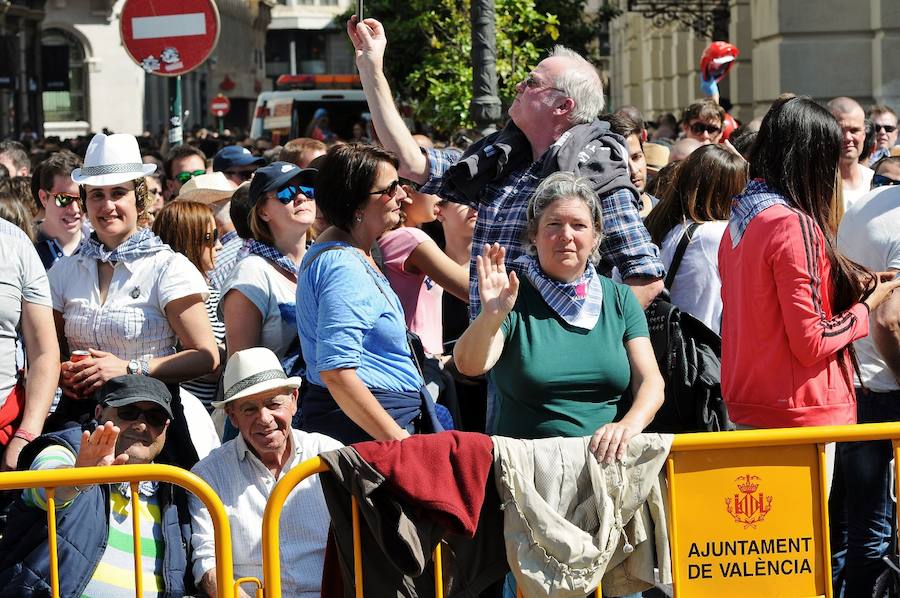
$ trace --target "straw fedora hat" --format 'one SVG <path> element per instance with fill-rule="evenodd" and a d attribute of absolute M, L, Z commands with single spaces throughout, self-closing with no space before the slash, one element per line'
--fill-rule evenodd
<path fill-rule="evenodd" d="M 154 164 L 142 164 L 142 157 L 135 137 L 129 134 L 117 134 L 107 135 L 100 133 L 93 137 L 87 149 L 83 167 L 74 169 L 70 177 L 75 183 L 96 186 L 116 185 L 152 174 L 158 167 Z"/>
<path fill-rule="evenodd" d="M 654 174 L 669 163 L 670 150 L 663 145 L 650 142 L 651 143 L 645 143 L 643 147 L 648 171 Z"/>
<path fill-rule="evenodd" d="M 199 202 L 205 204 L 211 204 L 231 197 L 235 189 L 223 172 L 214 172 L 193 177 L 184 184 L 178 194 L 176 200 L 186 200 Z"/>
<path fill-rule="evenodd" d="M 257 347 L 235 352 L 228 360 L 223 377 L 224 399 L 211 404 L 217 409 L 232 401 L 267 391 L 282 388 L 288 388 L 295 389 L 300 387 L 302 380 L 298 377 L 287 377 L 277 357 L 269 348 Z"/>

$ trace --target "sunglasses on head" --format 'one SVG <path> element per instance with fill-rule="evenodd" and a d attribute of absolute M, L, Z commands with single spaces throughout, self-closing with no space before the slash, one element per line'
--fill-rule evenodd
<path fill-rule="evenodd" d="M 56 205 L 60 208 L 65 208 L 72 203 L 77 201 L 80 199 L 79 195 L 74 195 L 63 193 L 57 193 L 53 194 L 53 198 Z"/>
<path fill-rule="evenodd" d="M 715 135 L 721 131 L 721 127 L 716 125 L 711 125 L 704 123 L 700 122 L 696 122 L 692 124 L 691 123 L 690 128 L 691 132 L 696 135 L 700 135 L 705 132 L 711 135 Z"/>
<path fill-rule="evenodd" d="M 246 170 L 242 171 L 224 171 L 224 174 L 231 177 L 236 177 L 243 181 L 247 181 L 251 179 L 255 171 L 256 170 Z"/>
<path fill-rule="evenodd" d="M 878 124 L 877 123 L 873 125 L 876 132 L 883 130 L 887 133 L 892 133 L 896 131 L 898 127 L 890 125 Z"/>
<path fill-rule="evenodd" d="M 210 247 L 214 247 L 218 241 L 219 237 L 218 229 L 214 228 L 211 232 L 207 232 L 204 236 L 204 240 Z"/>
<path fill-rule="evenodd" d="M 160 429 L 169 419 L 169 414 L 160 408 L 156 408 L 144 410 L 132 405 L 126 405 L 117 408 L 117 415 L 120 420 L 129 422 L 136 421 L 139 417 L 143 415 L 145 422 L 149 425 Z"/>
<path fill-rule="evenodd" d="M 399 179 L 394 181 L 387 187 L 381 190 L 374 191 L 369 193 L 369 195 L 383 196 L 386 195 L 391 198 L 395 196 L 401 184 Z"/>
<path fill-rule="evenodd" d="M 186 171 L 175 174 L 175 179 L 179 181 L 182 185 L 183 184 L 187 183 L 191 178 L 205 174 L 206 174 L 206 170 L 197 170 L 193 171 Z"/>
<path fill-rule="evenodd" d="M 287 204 L 293 201 L 298 194 L 302 194 L 309 199 L 314 199 L 315 193 L 313 187 L 301 185 L 290 184 L 278 190 L 275 197 L 283 204 Z"/>
<path fill-rule="evenodd" d="M 900 180 L 893 179 L 879 174 L 875 174 L 872 179 L 871 188 L 886 186 L 900 185 Z"/>

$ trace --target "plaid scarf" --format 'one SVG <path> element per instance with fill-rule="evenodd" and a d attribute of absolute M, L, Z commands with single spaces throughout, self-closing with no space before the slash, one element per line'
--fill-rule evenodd
<path fill-rule="evenodd" d="M 289 258 L 273 247 L 255 240 L 251 239 L 245 242 L 245 248 L 250 254 L 254 254 L 270 260 L 283 270 L 291 275 L 295 276 L 297 272 L 297 265 Z"/>
<path fill-rule="evenodd" d="M 776 205 L 782 205 L 790 207 L 790 201 L 785 197 L 770 187 L 764 179 L 754 179 L 748 183 L 743 192 L 733 198 L 729 226 L 733 248 L 737 246 L 752 219 L 767 208 Z"/>
<path fill-rule="evenodd" d="M 84 238 L 79 248 L 80 254 L 104 263 L 121 261 L 128 262 L 134 261 L 142 257 L 149 256 L 164 250 L 171 250 L 148 228 L 139 228 L 136 232 L 114 249 L 110 251 L 100 242 L 95 232 Z"/>
<path fill-rule="evenodd" d="M 603 296 L 601 283 L 593 265 L 589 261 L 584 272 L 578 280 L 571 282 L 561 282 L 550 278 L 544 273 L 535 257 L 526 255 L 518 258 L 514 263 L 520 266 L 525 275 L 550 308 L 571 326 L 591 331 L 598 321 L 601 312 Z"/>
<path fill-rule="evenodd" d="M 138 492 L 141 496 L 150 497 L 154 495 L 157 491 L 159 482 L 155 481 L 140 481 L 138 484 Z M 113 484 L 112 487 L 120 494 L 127 499 L 131 499 L 131 490 L 129 482 L 122 482 Z"/>

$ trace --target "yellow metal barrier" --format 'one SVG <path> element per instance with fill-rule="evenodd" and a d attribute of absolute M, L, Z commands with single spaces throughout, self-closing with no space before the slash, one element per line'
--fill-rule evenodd
<path fill-rule="evenodd" d="M 149 464 L 102 467 L 89 467 L 0 473 L 0 490 L 12 490 L 30 488 L 45 488 L 47 496 L 48 539 L 52 597 L 59 598 L 59 579 L 56 528 L 56 509 L 55 490 L 60 487 L 69 487 L 78 485 L 129 482 L 131 486 L 134 552 L 135 574 L 135 593 L 138 598 L 143 595 L 143 586 L 140 544 L 140 523 L 137 486 L 140 481 L 162 481 L 178 485 L 197 496 L 209 510 L 214 526 L 216 558 L 216 579 L 220 598 L 230 597 L 229 590 L 234 584 L 230 526 L 224 507 L 215 492 L 199 477 L 181 468 L 165 465 Z"/>
<path fill-rule="evenodd" d="M 317 456 L 300 464 L 287 473 L 274 487 L 267 503 L 263 518 L 262 543 L 263 553 L 264 593 L 267 598 L 281 598 L 281 578 L 279 534 L 279 523 L 283 506 L 289 494 L 302 480 L 312 475 L 328 471 L 328 466 Z M 363 598 L 363 577 L 358 504 L 354 498 L 352 504 L 353 547 L 354 555 L 354 580 L 357 598 Z M 435 565 L 435 598 L 443 598 L 443 588 L 441 568 L 441 547 L 439 543 L 434 550 L 433 558 Z"/>
<path fill-rule="evenodd" d="M 676 435 L 667 463 L 669 514 L 669 530 L 675 598 L 698 598 L 730 596 L 832 597 L 825 443 L 877 440 L 892 440 L 896 469 L 900 463 L 900 423 L 892 423 Z M 900 475 L 895 476 L 900 493 Z"/>

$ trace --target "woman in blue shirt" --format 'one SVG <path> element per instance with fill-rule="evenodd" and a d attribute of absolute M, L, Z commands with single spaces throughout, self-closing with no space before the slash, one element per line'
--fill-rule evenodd
<path fill-rule="evenodd" d="M 301 398 L 301 429 L 323 433 L 347 444 L 370 439 L 401 439 L 412 433 L 441 429 L 407 341 L 405 320 L 400 302 L 370 254 L 379 236 L 399 224 L 401 203 L 408 200 L 398 181 L 396 157 L 380 148 L 362 144 L 350 144 L 332 147 L 320 167 L 315 189 L 318 206 L 331 224 L 318 238 L 301 263 L 297 287 L 297 323 L 306 369 L 307 384 Z"/>

